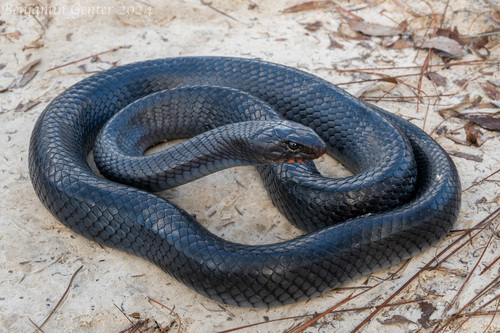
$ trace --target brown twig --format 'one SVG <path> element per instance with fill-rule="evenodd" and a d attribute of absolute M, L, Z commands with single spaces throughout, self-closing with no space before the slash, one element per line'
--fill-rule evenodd
<path fill-rule="evenodd" d="M 496 316 L 497 313 L 498 315 L 498 311 L 500 304 L 500 295 L 498 295 L 494 298 L 497 299 L 498 299 L 496 308 L 494 312 L 494 314 L 491 319 L 490 322 L 483 332 L 486 333 L 491 325 Z"/>
<path fill-rule="evenodd" d="M 368 289 L 364 290 L 353 296 L 349 296 L 343 300 L 332 307 L 303 324 L 297 327 L 289 333 L 299 333 L 318 321 L 320 319 L 334 310 L 350 301 L 355 298 L 356 298 L 378 286 L 383 283 L 391 279 L 399 273 L 403 269 L 406 267 L 410 260 L 407 260 L 399 269 L 388 277 L 382 280 L 373 286 Z M 389 302 L 386 303 L 379 306 L 385 306 L 390 303 Z"/>
<path fill-rule="evenodd" d="M 499 214 L 500 210 L 500 206 L 499 208 L 485 218 L 481 221 L 473 228 L 463 234 L 439 253 L 407 281 L 395 292 L 390 296 L 379 306 L 352 331 L 351 333 L 357 332 L 365 325 L 381 310 L 383 305 L 387 304 L 399 294 L 424 271 L 437 267 L 442 263 L 451 257 L 451 255 L 455 253 L 468 242 L 465 242 L 452 251 L 452 253 L 447 256 L 438 263 L 438 259 L 444 255 L 452 248 L 469 235 L 473 230 L 477 230 L 479 228 L 483 228 L 493 222 L 499 215 L 495 216 L 495 214 Z M 435 261 L 437 263 L 434 265 Z"/>
<path fill-rule="evenodd" d="M 447 10 L 449 6 L 449 0 L 447 0 L 446 3 L 445 8 L 442 15 L 440 25 L 440 29 L 443 26 L 444 20 L 445 19 Z"/>
<path fill-rule="evenodd" d="M 133 322 L 126 314 L 126 313 L 115 304 L 113 302 L 113 304 L 125 317 L 132 325 L 133 323 Z"/>
<path fill-rule="evenodd" d="M 82 264 L 75 272 L 72 276 L 68 285 L 65 291 L 60 299 L 56 305 L 52 310 L 44 321 L 40 325 L 36 325 L 30 320 L 35 326 L 37 328 L 37 332 L 39 329 L 41 332 L 41 329 L 48 321 L 49 320 L 60 305 L 67 295 L 70 289 L 72 283 L 78 273 L 83 267 L 83 265 Z"/>
<path fill-rule="evenodd" d="M 474 183 L 462 191 L 462 193 L 463 193 L 467 191 L 471 188 L 476 186 L 480 184 L 484 181 L 488 179 L 499 172 L 500 172 L 500 169 L 498 169 L 498 170 L 494 172 L 488 176 L 484 178 L 479 181 Z"/>
<path fill-rule="evenodd" d="M 177 313 L 173 311 L 173 310 L 161 303 L 149 297 L 147 297 L 148 299 L 149 300 L 157 304 L 171 312 L 173 314 L 174 314 L 178 322 L 178 328 L 177 332 L 180 332 L 181 328 L 181 324 L 182 324 L 181 320 Z"/>
<path fill-rule="evenodd" d="M 105 51 L 89 56 L 61 65 L 57 66 L 47 70 L 46 72 L 52 71 L 57 69 L 71 65 L 82 61 L 96 57 L 103 54 L 115 52 L 123 48 L 125 48 L 124 46 L 120 46 L 109 50 Z"/>
<path fill-rule="evenodd" d="M 39 326 L 35 323 L 29 318 L 27 319 L 35 326 L 37 330 L 35 332 L 39 331 L 43 333 L 45 332 L 41 329 L 41 327 Z"/>
<path fill-rule="evenodd" d="M 479 275 L 482 275 L 483 274 L 491 268 L 494 264 L 500 260 L 500 256 L 499 256 L 495 259 L 488 265 L 483 269 Z"/>
<path fill-rule="evenodd" d="M 218 331 L 217 333 L 228 333 L 257 326 L 281 321 L 298 319 L 315 316 L 318 314 L 303 314 L 303 315 L 284 317 L 279 318 L 260 322 L 250 324 L 222 331 Z M 375 306 L 366 306 L 364 307 L 358 307 L 354 308 L 337 310 L 330 312 L 330 314 L 334 314 L 352 312 L 366 311 L 371 309 Z M 428 299 L 427 297 L 423 297 L 418 299 L 406 301 L 387 304 L 386 307 L 391 307 L 409 304 L 420 302 L 424 301 Z M 297 327 L 295 325 L 292 329 Z"/>
<path fill-rule="evenodd" d="M 329 68 L 329 70 L 334 70 L 340 73 L 345 72 L 356 72 L 378 70 L 391 70 L 414 69 L 420 69 L 423 67 L 419 65 L 420 66 L 403 66 L 391 67 L 369 68 L 347 69 Z M 492 62 L 496 63 L 500 62 L 500 59 L 486 59 L 465 61 L 453 63 L 443 64 L 433 64 L 435 65 L 430 64 L 429 67 L 441 67 L 464 66 L 468 66 L 475 63 L 485 63 Z"/>
<path fill-rule="evenodd" d="M 481 313 L 480 311 L 493 302 L 498 299 L 499 299 L 500 302 L 500 295 L 498 295 L 492 299 L 484 304 L 476 310 L 474 312 L 467 314 L 462 314 L 456 315 L 458 314 L 453 315 L 454 319 L 457 319 L 461 317 L 459 316 L 463 316 L 467 315 L 465 320 L 461 322 L 459 326 L 456 328 L 455 332 L 459 332 L 457 331 L 471 318 Z M 497 313 L 498 309 L 498 303 L 497 305 L 497 309 L 492 313 L 487 313 L 493 316 L 492 320 L 494 319 Z"/>
<path fill-rule="evenodd" d="M 201 0 L 201 3 L 206 6 L 215 11 L 239 23 L 240 23 L 240 21 L 228 14 L 217 8 L 213 6 L 212 7 L 212 2 L 208 2 L 208 1 Z"/>
<path fill-rule="evenodd" d="M 487 244 L 484 248 L 481 254 L 473 268 L 452 300 L 445 309 L 445 312 L 448 312 L 452 307 L 455 303 L 462 292 L 465 286 L 469 281 L 482 259 L 492 240 L 494 235 L 491 235 Z"/>
<path fill-rule="evenodd" d="M 500 276 L 498 276 L 492 281 L 484 288 L 477 294 L 468 301 L 455 315 L 455 316 L 460 314 L 473 303 L 481 297 L 491 290 L 493 290 L 499 286 L 500 284 Z M 452 316 L 441 326 L 437 326 L 433 331 L 433 333 L 438 333 L 436 332 L 444 331 L 456 317 Z M 497 297 L 500 297 L 498 294 Z"/>

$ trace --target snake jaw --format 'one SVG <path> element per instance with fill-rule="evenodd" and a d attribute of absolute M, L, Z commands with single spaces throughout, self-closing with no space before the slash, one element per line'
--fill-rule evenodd
<path fill-rule="evenodd" d="M 262 132 L 258 134 L 252 143 L 252 148 L 257 152 L 261 152 L 262 163 L 297 163 L 309 161 L 323 155 L 326 151 L 326 145 L 320 137 L 310 128 L 294 122 L 288 121 L 273 121 L 263 128 Z"/>
<path fill-rule="evenodd" d="M 321 142 L 315 143 L 310 146 L 307 146 L 303 147 L 301 152 L 295 155 L 286 162 L 288 163 L 300 163 L 309 161 L 317 158 L 321 156 L 325 153 L 326 153 L 326 147 L 322 140 Z"/>

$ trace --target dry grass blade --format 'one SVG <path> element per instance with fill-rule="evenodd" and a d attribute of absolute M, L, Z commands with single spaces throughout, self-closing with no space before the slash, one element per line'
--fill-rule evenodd
<path fill-rule="evenodd" d="M 367 323 L 382 309 L 396 303 L 391 303 L 391 301 L 405 289 L 412 282 L 420 276 L 421 272 L 426 270 L 437 269 L 441 264 L 449 259 L 468 243 L 472 239 L 479 235 L 482 231 L 500 216 L 500 207 L 495 210 L 473 227 L 464 231 L 458 238 L 441 251 L 418 272 L 408 280 L 395 292 L 381 304 L 375 307 L 375 310 L 361 323 L 351 332 L 353 333 L 358 331 Z M 386 280 L 391 278 L 400 271 L 399 271 L 372 287 L 356 295 L 348 297 L 334 306 L 303 324 L 299 326 L 294 326 L 289 333 L 296 333 L 301 332 L 328 314 L 349 311 L 351 310 L 335 310 L 340 306 L 345 304 L 360 295 L 379 285 Z M 232 332 L 260 325 L 283 320 L 302 318 L 311 315 L 304 315 L 293 317 L 281 318 L 269 321 L 252 324 L 222 331 L 218 333 L 225 333 Z M 460 317 L 462 311 L 450 318 L 450 322 L 456 318 Z M 355 310 L 367 310 L 364 308 L 352 309 Z M 438 259 L 445 256 L 442 260 Z M 399 268 L 402 269 L 406 264 Z M 472 234 L 475 230 L 477 232 Z"/>
<path fill-rule="evenodd" d="M 30 320 L 37 329 L 35 332 L 37 331 L 41 331 L 41 328 L 45 325 L 55 312 L 61 304 L 67 295 L 70 289 L 72 283 L 78 273 L 83 267 L 83 265 L 82 264 L 73 274 L 71 278 L 65 291 L 56 305 L 52 310 L 45 320 L 40 325 L 36 325 L 30 318 Z"/>
<path fill-rule="evenodd" d="M 303 318 L 317 316 L 317 314 L 304 314 L 302 315 L 285 317 L 259 322 L 237 327 L 230 329 L 216 332 L 219 333 L 228 333 L 266 324 L 288 320 L 302 319 Z M 359 307 L 332 311 L 328 314 L 335 314 L 352 312 L 367 311 L 373 309 L 373 306 L 366 306 L 364 307 Z M 391 307 L 420 302 L 427 300 L 427 297 L 401 302 L 387 304 L 386 307 Z M 295 326 L 290 329 L 297 328 Z"/>
<path fill-rule="evenodd" d="M 446 312 L 450 310 L 456 302 L 458 299 L 464 288 L 469 281 L 476 269 L 477 269 L 478 265 L 481 261 L 486 251 L 489 247 L 494 236 L 495 235 L 491 235 L 487 244 L 484 248 L 481 254 L 473 268 L 463 283 L 459 290 L 456 294 L 452 300 L 445 309 Z"/>
<path fill-rule="evenodd" d="M 467 308 L 476 301 L 487 293 L 493 290 L 496 290 L 500 284 L 500 276 L 498 276 L 484 288 L 468 302 L 453 316 L 452 316 L 446 320 L 444 324 L 440 326 L 437 326 L 433 331 L 433 333 L 443 332 L 450 324 L 452 322 L 456 319 L 456 315 L 457 316 L 464 312 L 466 308 Z M 499 298 L 498 294 L 494 299 Z"/>
<path fill-rule="evenodd" d="M 308 1 L 310 2 L 305 2 L 285 9 L 281 12 L 285 13 L 294 13 L 304 11 L 315 10 L 319 9 L 334 8 L 336 7 L 336 4 L 332 1 Z"/>
<path fill-rule="evenodd" d="M 290 333 L 300 333 L 323 317 L 330 313 L 334 310 L 343 305 L 356 298 L 373 289 L 385 282 L 393 278 L 402 270 L 406 267 L 410 260 L 407 260 L 399 269 L 388 277 L 382 280 L 378 283 L 368 289 L 364 290 L 361 292 L 353 296 L 349 296 L 343 300 L 319 315 L 316 316 L 307 322 L 293 329 Z M 385 307 L 390 303 L 388 302 L 379 306 Z"/>
<path fill-rule="evenodd" d="M 352 333 L 359 331 L 364 326 L 382 309 L 383 305 L 387 304 L 404 290 L 412 282 L 417 279 L 421 272 L 438 267 L 442 263 L 447 260 L 460 249 L 468 243 L 467 237 L 475 230 L 479 230 L 473 237 L 477 236 L 484 228 L 493 222 L 500 214 L 500 207 L 489 215 L 475 226 L 464 233 L 440 252 L 430 261 L 408 280 L 395 292 L 390 296 L 366 318 L 359 325 L 355 327 Z M 448 253 L 448 251 L 452 251 L 445 258 L 438 262 L 438 259 Z M 465 241 L 461 245 L 460 242 L 465 239 Z M 451 249 L 456 246 L 454 250 Z"/>
<path fill-rule="evenodd" d="M 147 297 L 148 299 L 149 300 L 157 304 L 171 312 L 176 318 L 178 322 L 178 328 L 177 332 L 180 332 L 182 323 L 180 318 L 177 313 L 173 311 L 173 310 L 161 303 L 149 297 Z"/>
<path fill-rule="evenodd" d="M 121 46 L 105 51 L 95 54 L 89 56 L 61 65 L 57 66 L 47 70 L 47 72 L 62 68 L 88 59 L 91 59 L 103 54 L 115 52 L 123 48 L 125 48 L 124 46 Z"/>
<path fill-rule="evenodd" d="M 240 23 L 241 22 L 232 16 L 217 8 L 212 5 L 212 2 L 205 1 L 201 0 L 201 3 L 206 6 L 222 15 L 226 16 L 227 17 L 236 22 Z"/>
<path fill-rule="evenodd" d="M 490 313 L 488 313 L 488 315 L 492 315 L 492 320 L 490 323 L 492 322 L 498 312 L 498 305 L 500 302 L 500 295 L 498 295 L 492 299 L 484 304 L 475 311 L 467 315 L 465 320 L 461 322 L 454 332 L 458 332 L 458 331 L 469 319 L 482 313 L 484 313 L 480 311 L 496 300 L 498 300 L 497 305 L 497 306 L 494 312 Z M 457 314 L 453 316 L 454 318 L 458 319 L 461 314 Z M 485 329 L 485 333 L 486 332 L 489 326 L 488 324 L 488 327 Z"/>
<path fill-rule="evenodd" d="M 497 170 L 486 177 L 477 182 L 474 183 L 462 191 L 462 193 L 466 192 L 467 191 L 473 187 L 474 187 L 480 184 L 491 177 L 499 172 L 500 172 L 500 169 Z"/>
<path fill-rule="evenodd" d="M 331 68 L 331 70 L 334 70 L 340 73 L 345 72 L 361 72 L 377 70 L 394 70 L 417 69 L 421 69 L 423 66 L 395 66 L 393 67 L 371 67 L 352 69 L 347 69 Z M 427 67 L 443 67 L 464 66 L 469 66 L 475 64 L 496 64 L 500 63 L 500 59 L 493 58 L 491 59 L 486 59 L 465 61 L 443 64 L 431 64 Z"/>
<path fill-rule="evenodd" d="M 500 256 L 499 256 L 495 259 L 488 265 L 483 269 L 479 275 L 481 275 L 485 273 L 487 271 L 496 263 L 500 260 Z"/>

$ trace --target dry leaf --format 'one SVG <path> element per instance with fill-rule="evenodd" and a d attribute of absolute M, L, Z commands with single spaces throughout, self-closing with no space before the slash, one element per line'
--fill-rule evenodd
<path fill-rule="evenodd" d="M 426 77 L 432 81 L 438 86 L 446 86 L 447 84 L 447 79 L 439 74 L 435 72 L 428 72 L 426 75 Z"/>
<path fill-rule="evenodd" d="M 459 58 L 463 56 L 463 52 L 459 43 L 456 41 L 447 37 L 440 36 L 434 37 L 424 42 L 421 46 L 423 48 L 433 48 L 447 53 L 452 57 Z"/>
<path fill-rule="evenodd" d="M 407 31 L 407 30 L 409 26 L 409 24 L 407 20 L 404 20 L 398 24 L 397 28 L 403 31 Z"/>
<path fill-rule="evenodd" d="M 339 6 L 336 6 L 336 10 L 344 17 L 347 19 L 350 19 L 358 21 L 364 21 L 364 19 L 343 8 Z"/>
<path fill-rule="evenodd" d="M 387 325 L 391 324 L 408 323 L 414 323 L 414 322 L 401 315 L 395 315 L 385 320 L 381 321 L 382 324 Z"/>
<path fill-rule="evenodd" d="M 38 58 L 38 59 L 32 61 L 27 64 L 21 68 L 18 72 L 19 75 L 23 75 L 29 71 L 38 64 L 40 63 L 41 59 L 42 58 Z"/>
<path fill-rule="evenodd" d="M 483 142 L 487 141 L 487 139 L 481 131 L 472 123 L 468 123 L 464 128 L 466 132 L 466 137 L 467 141 L 479 147 L 480 146 L 485 143 Z"/>
<path fill-rule="evenodd" d="M 439 36 L 446 37 L 454 40 L 460 43 L 460 35 L 456 26 L 455 26 L 453 30 L 451 30 L 447 28 L 438 28 L 436 32 L 436 35 Z"/>
<path fill-rule="evenodd" d="M 305 27 L 305 29 L 311 32 L 314 32 L 320 29 L 322 26 L 323 25 L 322 22 L 318 21 L 316 21 L 316 22 L 308 24 Z"/>
<path fill-rule="evenodd" d="M 454 81 L 455 84 L 461 88 L 464 88 L 467 83 L 469 82 L 468 79 L 458 79 Z"/>
<path fill-rule="evenodd" d="M 480 85 L 487 95 L 490 98 L 494 100 L 500 100 L 500 90 L 492 83 L 488 81 L 485 83 L 480 83 Z"/>
<path fill-rule="evenodd" d="M 343 49 L 344 47 L 344 45 L 336 41 L 333 37 L 334 36 L 329 35 L 330 42 L 330 46 L 329 44 L 328 49 L 334 49 L 338 48 Z"/>
<path fill-rule="evenodd" d="M 476 37 L 460 38 L 460 44 L 469 46 L 471 48 L 477 50 L 484 48 L 488 44 L 489 40 L 489 36 L 478 36 Z"/>
<path fill-rule="evenodd" d="M 486 114 L 468 113 L 464 113 L 457 116 L 461 119 L 465 119 L 475 123 L 484 128 L 489 130 L 496 131 L 500 131 L 500 114 Z"/>
<path fill-rule="evenodd" d="M 287 8 L 283 10 L 283 13 L 294 13 L 296 12 L 312 10 L 328 8 L 335 8 L 336 4 L 332 1 L 309 1 L 311 2 L 307 2 L 303 3 Z"/>
<path fill-rule="evenodd" d="M 461 152 L 457 151 L 447 150 L 447 153 L 451 156 L 462 158 L 480 163 L 483 162 L 483 158 L 479 156 L 471 154 Z"/>
<path fill-rule="evenodd" d="M 383 38 L 381 44 L 382 46 L 386 47 L 390 47 L 400 39 L 400 36 L 398 35 L 394 36 L 388 36 Z"/>
<path fill-rule="evenodd" d="M 445 135 L 445 137 L 449 139 L 458 144 L 466 146 L 470 146 L 471 144 L 471 143 L 465 140 L 460 140 L 462 139 L 457 138 L 450 134 Z"/>
<path fill-rule="evenodd" d="M 30 43 L 30 44 L 26 46 L 23 46 L 22 50 L 24 51 L 30 49 L 38 49 L 43 47 L 44 45 L 44 43 L 40 40 L 36 40 L 31 42 Z"/>
<path fill-rule="evenodd" d="M 363 35 L 361 36 L 347 25 L 342 23 L 342 24 L 339 25 L 338 31 L 341 37 L 342 37 L 353 40 L 362 40 L 367 38 L 367 37 Z"/>
<path fill-rule="evenodd" d="M 18 77 L 12 81 L 10 85 L 6 89 L 21 88 L 23 87 L 28 83 L 37 75 L 38 71 L 29 71 L 23 75 Z"/>
<path fill-rule="evenodd" d="M 351 28 L 356 31 L 360 32 L 366 35 L 375 36 L 393 36 L 402 34 L 404 32 L 401 30 L 396 28 L 368 22 L 349 19 L 348 18 L 347 22 Z"/>
<path fill-rule="evenodd" d="M 421 16 L 421 15 L 417 13 L 406 3 L 405 2 L 407 1 L 395 0 L 394 1 L 395 3 L 406 10 L 409 13 L 415 17 L 417 17 Z"/>
<path fill-rule="evenodd" d="M 381 81 L 395 84 L 395 85 L 399 84 L 399 80 L 398 82 L 397 78 L 393 77 L 383 77 L 385 78 L 380 78 L 376 81 Z"/>
<path fill-rule="evenodd" d="M 35 106 L 41 103 L 40 101 L 29 100 L 26 104 L 22 103 L 22 102 L 18 104 L 14 111 L 17 112 L 25 112 L 29 110 Z"/>
<path fill-rule="evenodd" d="M 396 41 L 391 47 L 395 49 L 413 48 L 414 46 L 414 42 L 408 39 L 407 40 L 403 39 L 400 39 Z"/>
<path fill-rule="evenodd" d="M 18 40 L 20 38 L 21 34 L 22 33 L 18 30 L 15 31 L 10 33 L 6 33 L 5 36 L 11 37 L 16 39 Z"/>
<path fill-rule="evenodd" d="M 452 111 L 456 113 L 452 116 L 456 116 L 455 117 L 459 115 L 458 111 L 464 110 L 479 105 L 482 99 L 481 95 L 477 97 L 473 100 L 471 100 L 469 94 L 468 94 L 463 97 L 461 102 L 455 105 L 441 109 L 437 110 L 438 113 L 444 118 L 448 118 L 446 114 L 450 111 Z"/>

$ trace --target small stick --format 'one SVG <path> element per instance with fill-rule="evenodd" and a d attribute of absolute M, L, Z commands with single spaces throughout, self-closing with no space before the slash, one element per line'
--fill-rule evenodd
<path fill-rule="evenodd" d="M 461 308 L 454 316 L 458 316 L 459 315 L 469 306 L 489 291 L 494 289 L 494 288 L 498 287 L 499 283 L 500 276 L 498 276 L 492 281 L 483 289 Z M 451 317 L 441 326 L 436 327 L 433 331 L 433 333 L 438 333 L 436 332 L 442 331 L 456 318 L 452 317 Z"/>
<path fill-rule="evenodd" d="M 494 235 L 491 235 L 487 244 L 484 248 L 479 258 L 474 266 L 472 270 L 463 283 L 459 290 L 445 309 L 445 312 L 448 312 L 456 302 L 458 298 L 462 292 L 465 286 L 469 281 L 482 259 L 492 240 Z"/>
<path fill-rule="evenodd" d="M 385 279 L 382 280 L 378 283 L 368 289 L 364 290 L 361 292 L 353 296 L 350 296 L 346 298 L 332 307 L 303 324 L 293 329 L 290 333 L 299 333 L 301 332 L 316 322 L 323 317 L 342 305 L 363 294 L 369 291 L 383 283 L 391 279 L 399 273 L 403 269 L 406 267 L 410 260 L 407 260 L 398 270 Z M 384 307 L 388 305 L 389 301 L 383 303 L 380 307 Z"/>
<path fill-rule="evenodd" d="M 42 323 L 40 326 L 34 325 L 38 328 L 36 329 L 41 331 L 41 329 L 48 321 L 54 313 L 56 310 L 61 304 L 64 299 L 67 295 L 70 289 L 72 283 L 78 273 L 83 267 L 83 265 L 79 267 L 72 276 L 68 285 L 64 293 L 56 305 L 47 317 Z"/>
<path fill-rule="evenodd" d="M 479 311 L 483 309 L 488 305 L 494 301 L 498 299 L 499 299 L 499 302 L 497 302 L 497 306 L 495 311 L 492 313 L 487 313 L 491 315 L 492 315 L 492 320 L 493 320 L 498 312 L 498 308 L 500 301 L 500 295 L 498 295 L 492 299 L 484 304 L 475 311 L 469 314 L 460 314 L 460 316 L 464 316 L 467 315 L 467 318 L 462 322 L 460 324 L 454 332 L 457 332 L 470 318 L 482 314 Z M 452 317 L 460 318 L 459 317 L 459 316 L 453 315 Z M 486 328 L 484 332 L 486 332 L 488 328 Z"/>
<path fill-rule="evenodd" d="M 486 267 L 481 272 L 479 275 L 481 275 L 490 269 L 494 264 L 500 260 L 500 256 L 497 257 L 497 258 Z"/>
<path fill-rule="evenodd" d="M 239 23 L 240 23 L 240 21 L 226 13 L 220 10 L 213 6 L 212 7 L 212 2 L 208 2 L 208 1 L 201 0 L 201 3 L 206 6 L 207 6 L 213 10 L 235 21 Z"/>
<path fill-rule="evenodd" d="M 105 51 L 77 60 L 61 65 L 54 67 L 46 71 L 47 72 L 51 71 L 64 67 L 80 62 L 85 60 L 90 59 L 103 54 L 108 53 L 114 52 L 120 49 L 124 48 L 124 46 L 121 46 Z"/>
<path fill-rule="evenodd" d="M 470 186 L 462 191 L 462 193 L 466 192 L 467 191 L 471 188 L 480 184 L 484 181 L 491 177 L 499 172 L 500 172 L 500 169 L 499 169 L 488 176 L 475 183 L 474 183 Z"/>
<path fill-rule="evenodd" d="M 39 327 L 41 326 L 39 326 L 33 322 L 30 318 L 29 319 L 28 317 L 29 321 L 38 329 L 34 332 L 38 331 L 42 332 L 43 333 L 45 332 Z"/>
<path fill-rule="evenodd" d="M 437 263 L 435 267 L 439 266 L 443 262 L 445 261 L 455 253 L 467 243 L 467 242 L 462 243 L 457 249 L 453 250 L 452 253 L 447 256 L 439 262 L 437 262 L 438 258 L 442 256 L 454 246 L 457 244 L 474 230 L 479 227 L 483 228 L 490 224 L 498 216 L 494 216 L 500 212 L 500 207 L 490 214 L 484 219 L 477 224 L 466 233 L 465 233 L 444 249 L 438 254 L 422 268 L 408 280 L 395 292 L 390 296 L 379 306 L 352 331 L 351 333 L 357 332 L 373 318 L 382 308 L 398 295 L 413 281 L 419 276 L 422 271 L 433 268 L 432 267 L 435 260 Z M 475 236 L 483 230 L 481 230 L 473 236 Z"/>
<path fill-rule="evenodd" d="M 113 304 L 125 317 L 131 324 L 134 324 L 132 320 L 127 316 L 123 310 L 118 307 L 114 302 Z"/>
<path fill-rule="evenodd" d="M 181 328 L 181 320 L 177 313 L 163 304 L 149 297 L 147 297 L 148 299 L 149 300 L 155 303 L 168 310 L 173 314 L 174 314 L 177 319 L 178 323 L 178 330 L 177 332 L 179 333 Z"/>
<path fill-rule="evenodd" d="M 370 68 L 348 69 L 331 68 L 331 70 L 334 70 L 338 72 L 358 72 L 372 70 L 390 70 L 413 69 L 421 69 L 423 66 L 401 66 L 397 67 L 390 67 Z M 490 59 L 486 60 L 475 60 L 458 62 L 454 63 L 444 64 L 433 64 L 435 65 L 430 64 L 429 67 L 443 67 L 469 65 L 479 62 L 492 62 L 496 63 L 500 62 L 500 59 Z"/>
<path fill-rule="evenodd" d="M 287 320 L 300 319 L 302 318 L 315 316 L 318 314 L 304 314 L 302 315 L 293 316 L 289 317 L 285 317 L 263 321 L 242 326 L 222 331 L 218 331 L 217 333 L 228 333 L 261 325 L 276 322 Z M 330 313 L 342 313 L 351 312 L 366 311 L 371 309 L 375 306 L 365 306 L 363 307 L 359 307 L 347 309 L 335 310 Z M 400 302 L 387 304 L 386 307 L 390 307 L 404 305 L 424 301 L 428 299 L 428 297 L 424 297 L 418 299 Z"/>

